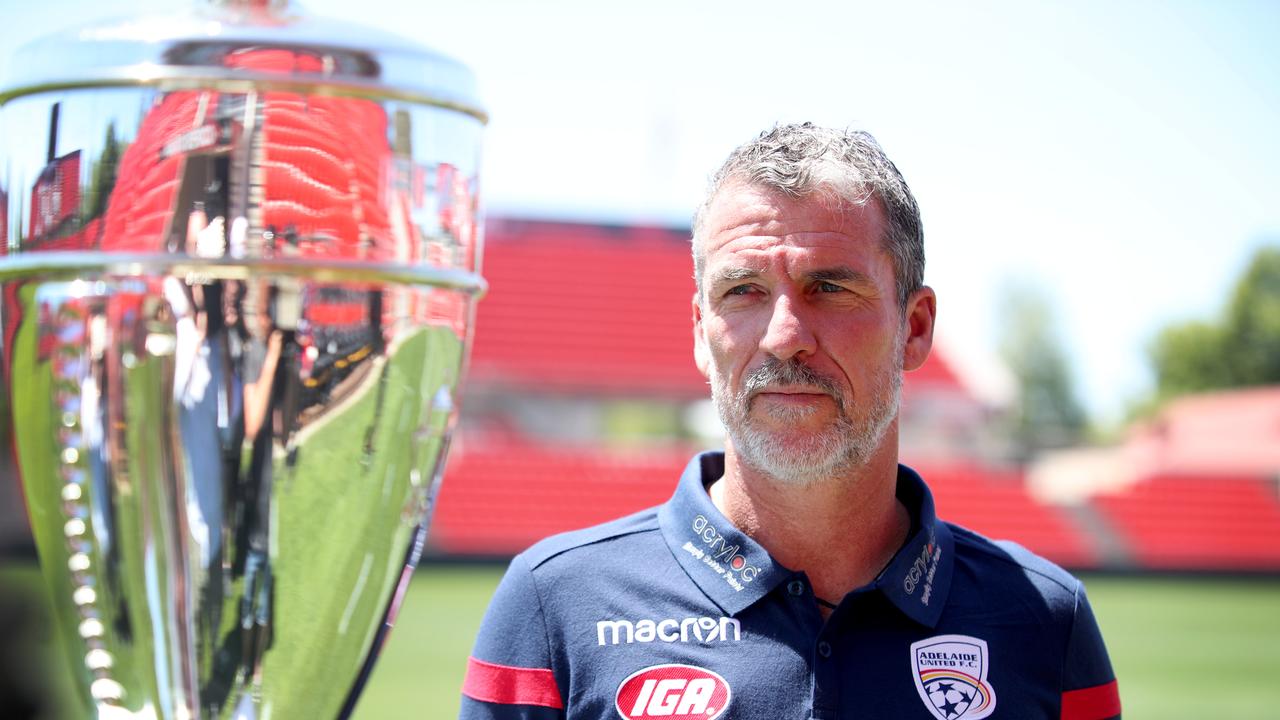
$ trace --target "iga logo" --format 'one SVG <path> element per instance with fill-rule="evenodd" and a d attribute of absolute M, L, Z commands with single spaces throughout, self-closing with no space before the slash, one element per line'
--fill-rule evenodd
<path fill-rule="evenodd" d="M 911 645 L 911 653 L 914 681 L 921 698 L 933 716 L 939 720 L 979 720 L 992 714 L 996 706 L 995 692 L 986 679 L 989 666 L 987 644 L 984 640 L 964 635 L 941 635 L 916 642 Z"/>
<path fill-rule="evenodd" d="M 649 667 L 632 674 L 619 685 L 615 702 L 616 710 L 624 720 L 641 720 L 651 718 L 663 718 L 667 720 L 713 720 L 722 714 L 730 703 L 731 694 L 729 684 L 717 673 L 698 667 L 679 664 L 663 664 Z"/>

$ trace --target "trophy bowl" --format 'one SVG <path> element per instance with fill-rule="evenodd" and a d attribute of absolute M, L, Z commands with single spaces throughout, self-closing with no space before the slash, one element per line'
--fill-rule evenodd
<path fill-rule="evenodd" d="M 181 16 L 132 20 L 72 31 L 25 46 L 0 94 L 0 364 L 18 474 L 61 638 L 80 692 L 76 707 L 89 718 L 317 718 L 349 715 L 390 625 L 421 547 L 454 420 L 476 301 L 483 292 L 478 181 L 480 134 L 485 121 L 467 68 L 397 37 L 303 16 L 283 2 L 223 0 Z"/>

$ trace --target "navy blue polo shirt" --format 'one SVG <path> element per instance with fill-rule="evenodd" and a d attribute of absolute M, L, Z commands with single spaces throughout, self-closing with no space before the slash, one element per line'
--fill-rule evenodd
<path fill-rule="evenodd" d="M 722 453 L 704 453 L 689 463 L 672 498 L 665 504 L 610 523 L 545 539 L 514 559 L 487 611 L 464 682 L 461 718 L 591 719 L 746 720 L 881 718 L 964 720 L 987 718 L 1056 718 L 1079 720 L 1119 718 L 1120 704 L 1112 668 L 1081 583 L 1060 568 L 1012 543 L 995 542 L 936 518 L 930 490 L 915 472 L 900 465 L 896 494 L 913 518 L 911 537 L 875 581 L 846 595 L 825 622 L 805 574 L 780 565 L 715 509 L 705 489 L 725 470 Z"/>

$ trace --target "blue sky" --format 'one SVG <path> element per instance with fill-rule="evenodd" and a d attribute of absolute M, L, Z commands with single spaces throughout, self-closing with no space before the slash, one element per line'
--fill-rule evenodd
<path fill-rule="evenodd" d="M 1055 331 L 1073 359 L 1082 397 L 1096 415 L 1113 418 L 1151 383 L 1143 351 L 1162 323 L 1214 316 L 1254 248 L 1280 239 L 1280 2 L 1027 2 L 791 3 L 656 0 L 628 5 L 591 2 L 480 0 L 457 3 L 312 0 L 306 10 L 406 35 L 464 60 L 475 69 L 493 119 L 487 133 L 483 187 L 490 212 L 605 220 L 687 222 L 709 174 L 733 146 L 778 121 L 806 120 L 872 130 L 916 190 L 924 217 L 929 264 L 925 279 L 939 291 L 940 345 L 978 385 L 997 395 L 1006 384 L 992 359 L 999 336 L 1002 289 L 1013 282 L 1038 288 L 1056 305 Z M 173 2 L 52 0 L 41 4 L 4 2 L 0 54 L 7 57 L 16 43 L 76 21 L 173 8 Z"/>

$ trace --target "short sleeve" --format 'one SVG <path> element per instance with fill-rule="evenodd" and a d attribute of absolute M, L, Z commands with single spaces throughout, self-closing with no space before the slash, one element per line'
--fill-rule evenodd
<path fill-rule="evenodd" d="M 1061 719 L 1066 720 L 1118 720 L 1121 716 L 1121 706 L 1117 683 L 1102 636 L 1082 584 L 1077 581 L 1075 609 L 1063 672 Z"/>
<path fill-rule="evenodd" d="M 545 616 L 527 560 L 518 555 L 512 562 L 497 589 L 485 614 L 467 670 L 463 686 L 460 720 L 561 720 L 565 718 L 562 689 L 553 669 Z"/>

